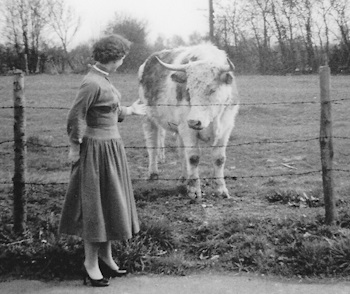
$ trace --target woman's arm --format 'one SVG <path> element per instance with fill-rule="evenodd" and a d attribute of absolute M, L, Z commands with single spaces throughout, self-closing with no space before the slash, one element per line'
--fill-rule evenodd
<path fill-rule="evenodd" d="M 101 90 L 99 86 L 95 83 L 87 82 L 83 82 L 80 88 L 72 107 L 71 108 L 68 115 L 67 126 L 67 132 L 71 143 L 80 144 L 83 136 L 84 129 L 86 125 L 86 116 L 88 111 L 90 107 L 100 94 Z"/>
<path fill-rule="evenodd" d="M 86 116 L 88 111 L 90 107 L 100 94 L 101 91 L 99 86 L 95 83 L 89 82 L 84 81 L 81 86 L 73 104 L 68 114 L 67 125 L 67 131 L 70 143 L 69 158 L 72 162 L 76 162 L 79 158 L 80 149 L 80 145 L 82 142 L 83 133 L 86 126 Z"/>
<path fill-rule="evenodd" d="M 145 115 L 146 113 L 146 105 L 142 103 L 141 103 L 140 99 L 138 99 L 130 106 L 129 107 L 121 106 L 118 114 L 119 118 L 119 122 L 123 120 L 125 116 L 130 115 Z"/>

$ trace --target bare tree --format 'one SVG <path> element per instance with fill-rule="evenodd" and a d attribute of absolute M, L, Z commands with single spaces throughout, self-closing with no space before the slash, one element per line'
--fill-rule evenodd
<path fill-rule="evenodd" d="M 214 33 L 214 11 L 213 0 L 209 0 L 209 40 L 213 43 L 215 42 Z"/>
<path fill-rule="evenodd" d="M 50 0 L 48 2 L 49 16 L 48 25 L 55 33 L 58 37 L 62 46 L 64 54 L 65 61 L 62 65 L 62 71 L 65 72 L 65 62 L 67 62 L 74 71 L 74 66 L 69 57 L 68 51 L 68 47 L 71 42 L 76 34 L 80 27 L 81 22 L 80 17 L 76 16 L 74 11 L 71 6 L 67 6 L 64 0 Z"/>
<path fill-rule="evenodd" d="M 5 34 L 9 42 L 13 44 L 18 56 L 23 61 L 18 63 L 19 67 L 29 68 L 29 71 L 34 72 L 36 68 L 41 37 L 41 34 L 45 25 L 46 8 L 44 4 L 44 0 L 6 0 L 5 5 L 5 19 L 6 27 Z M 24 56 L 27 56 L 28 64 L 23 65 Z"/>
<path fill-rule="evenodd" d="M 286 30 L 288 41 L 289 39 L 289 55 L 290 55 L 289 59 L 290 69 L 296 69 L 298 66 L 296 53 L 295 36 L 297 25 L 296 3 L 296 1 L 292 0 L 281 0 L 283 1 L 283 5 L 281 7 L 281 11 L 283 16 L 286 20 L 288 29 Z"/>
<path fill-rule="evenodd" d="M 315 55 L 313 37 L 313 33 L 312 29 L 314 25 L 313 22 L 313 13 L 316 4 L 315 0 L 299 0 L 295 2 L 297 21 L 298 19 L 300 30 L 300 34 L 303 39 L 305 46 L 306 58 L 306 62 L 301 62 L 304 69 L 308 68 L 308 70 L 312 69 L 312 71 L 316 71 L 317 65 L 315 61 Z"/>
<path fill-rule="evenodd" d="M 332 9 L 333 13 L 332 14 L 338 26 L 340 34 L 341 41 L 347 53 L 347 59 L 345 62 L 344 66 L 346 67 L 350 67 L 350 4 L 348 0 L 331 0 Z"/>
<path fill-rule="evenodd" d="M 321 64 L 325 53 L 332 59 L 332 70 L 345 66 L 348 71 L 350 67 L 350 0 L 249 0 L 245 1 L 237 0 L 217 1 L 215 19 L 215 34 L 220 46 L 233 51 L 246 44 L 249 49 L 253 43 L 255 50 L 251 50 L 249 54 L 259 56 L 259 73 L 265 73 L 271 71 L 293 72 L 297 69 L 315 72 L 319 64 Z M 332 32 L 338 40 L 333 43 L 331 37 Z M 252 56 L 247 58 L 247 62 L 253 60 Z"/>
<path fill-rule="evenodd" d="M 244 50 L 250 49 L 251 54 L 256 54 L 259 58 L 259 69 L 260 73 L 274 72 L 293 72 L 298 68 L 308 69 L 312 68 L 315 71 L 319 61 L 318 48 L 315 42 L 316 32 L 327 32 L 326 42 L 329 42 L 329 33 L 328 29 L 329 17 L 326 12 L 327 7 L 325 4 L 324 20 L 327 25 L 327 31 L 323 26 L 318 29 L 317 25 L 321 25 L 320 14 L 321 8 L 320 1 L 324 4 L 324 0 L 250 0 L 243 2 L 239 0 L 222 1 L 216 7 L 215 24 L 216 36 L 221 46 L 232 51 Z M 254 60 L 253 57 L 245 59 L 249 62 Z M 253 43 L 255 46 L 256 50 L 251 50 Z M 245 44 L 244 48 L 241 46 Z"/>
<path fill-rule="evenodd" d="M 261 73 L 265 74 L 269 71 L 270 57 L 271 52 L 270 47 L 271 34 L 269 17 L 271 13 L 271 0 L 249 0 L 245 8 L 248 19 L 255 38 L 259 56 L 260 68 Z"/>
<path fill-rule="evenodd" d="M 6 26 L 8 34 L 7 33 L 7 38 L 9 43 L 13 43 L 15 50 L 18 56 L 20 56 L 21 51 L 20 40 L 20 31 L 19 27 L 16 22 L 17 15 L 16 10 L 10 9 L 10 2 L 7 2 L 7 10 L 8 14 L 6 14 Z"/>
<path fill-rule="evenodd" d="M 281 63 L 283 67 L 287 67 L 288 61 L 288 49 L 286 32 L 286 28 L 284 24 L 281 19 L 281 4 L 283 4 L 279 1 L 273 1 L 271 5 L 271 10 L 273 21 L 275 28 L 275 32 L 278 42 L 280 50 L 281 56 Z"/>
<path fill-rule="evenodd" d="M 221 44 L 222 42 L 226 50 L 231 46 L 236 46 L 239 44 L 240 40 L 241 26 L 244 25 L 245 20 L 242 17 L 242 12 L 243 10 L 239 3 L 240 0 L 234 0 L 225 5 L 217 5 L 216 26 L 216 38 Z"/>
<path fill-rule="evenodd" d="M 330 56 L 330 28 L 329 30 L 330 22 L 329 17 L 332 6 L 331 7 L 330 1 L 320 0 L 316 0 L 316 4 L 318 12 L 317 15 L 320 16 L 320 21 L 315 20 L 315 25 L 317 29 L 318 39 L 319 37 L 319 42 L 322 52 L 326 54 L 326 56 Z"/>

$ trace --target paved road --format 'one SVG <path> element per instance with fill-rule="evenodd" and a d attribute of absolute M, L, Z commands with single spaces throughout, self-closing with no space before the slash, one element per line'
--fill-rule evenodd
<path fill-rule="evenodd" d="M 239 294 L 340 294 L 350 294 L 350 282 L 346 282 L 308 283 L 296 281 L 289 281 L 246 275 L 222 274 L 210 274 L 199 274 L 182 277 L 149 275 L 130 275 L 127 277 L 112 279 L 109 287 L 103 288 L 95 288 L 82 285 L 82 281 L 75 281 L 53 282 L 48 283 L 30 280 L 17 280 L 0 283 L 0 293 L 5 294 L 95 294 L 157 294 Z"/>

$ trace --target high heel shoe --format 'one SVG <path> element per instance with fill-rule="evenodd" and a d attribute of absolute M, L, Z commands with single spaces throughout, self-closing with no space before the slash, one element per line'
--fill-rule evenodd
<path fill-rule="evenodd" d="M 87 285 L 87 279 L 90 280 L 91 286 L 96 287 L 104 287 L 109 286 L 109 281 L 108 279 L 104 277 L 101 279 L 96 280 L 91 278 L 88 273 L 84 265 L 82 269 L 82 273 L 83 281 L 84 285 Z"/>
<path fill-rule="evenodd" d="M 127 275 L 128 273 L 129 272 L 125 269 L 120 269 L 116 270 L 112 269 L 100 258 L 99 259 L 99 265 L 101 272 L 102 273 L 104 277 L 109 278 L 121 277 Z"/>

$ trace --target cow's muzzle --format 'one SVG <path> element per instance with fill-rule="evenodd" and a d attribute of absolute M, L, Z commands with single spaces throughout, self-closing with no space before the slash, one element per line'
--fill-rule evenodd
<path fill-rule="evenodd" d="M 193 129 L 198 130 L 204 129 L 203 128 L 201 121 L 197 120 L 188 120 L 187 123 L 188 121 L 188 126 Z"/>

